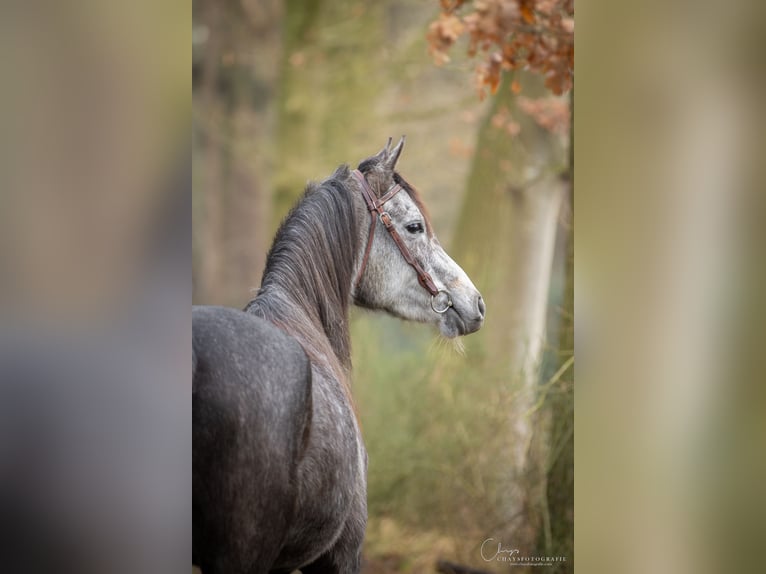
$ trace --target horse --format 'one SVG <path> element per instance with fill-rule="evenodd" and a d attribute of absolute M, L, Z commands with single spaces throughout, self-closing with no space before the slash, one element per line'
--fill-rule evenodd
<path fill-rule="evenodd" d="M 310 184 L 277 231 L 257 294 L 242 311 L 220 307 L 194 307 L 192 313 L 193 365 L 193 562 L 206 574 L 245 574 L 288 573 L 298 569 L 304 574 L 357 574 L 361 567 L 361 549 L 367 521 L 366 494 L 367 456 L 351 395 L 351 357 L 349 311 L 351 304 L 388 313 L 403 319 L 436 325 L 444 337 L 453 338 L 477 331 L 483 324 L 486 306 L 477 288 L 439 244 L 418 192 L 394 169 L 406 142 L 404 137 L 391 149 L 391 138 L 379 153 L 361 162 L 355 171 L 343 164 L 326 180 Z"/>

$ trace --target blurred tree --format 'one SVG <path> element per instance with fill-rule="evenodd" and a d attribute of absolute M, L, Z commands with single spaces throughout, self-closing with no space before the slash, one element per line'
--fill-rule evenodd
<path fill-rule="evenodd" d="M 268 217 L 270 197 L 265 188 L 268 183 L 267 162 L 258 151 L 259 138 L 264 137 L 273 95 L 267 86 L 273 84 L 276 68 L 267 56 L 279 45 L 279 34 L 272 23 L 279 18 L 279 3 L 275 0 L 200 0 L 195 7 L 195 23 L 197 34 L 194 83 L 195 96 L 195 143 L 201 156 L 199 178 L 201 185 L 195 187 L 197 209 L 201 215 L 195 228 L 195 301 L 240 306 L 247 295 L 241 291 L 243 286 L 256 286 L 259 281 L 269 237 Z"/>
<path fill-rule="evenodd" d="M 508 448 L 504 450 L 508 464 L 498 482 L 506 538 L 525 552 L 571 551 L 572 527 L 572 465 L 571 450 L 572 392 L 562 379 L 572 365 L 572 222 L 560 226 L 561 207 L 571 186 L 571 140 L 564 137 L 571 132 L 571 100 L 545 97 L 548 90 L 558 95 L 570 89 L 573 81 L 573 3 L 569 0 L 488 0 L 473 2 L 441 0 L 442 12 L 428 30 L 430 50 L 438 65 L 449 61 L 447 51 L 463 35 L 469 36 L 469 54 L 480 57 L 475 74 L 480 97 L 485 97 L 487 88 L 495 97 L 481 131 L 455 240 L 456 253 L 470 275 L 482 286 L 489 311 L 487 325 L 474 341 L 490 364 L 503 365 L 510 399 L 506 430 Z M 565 290 L 552 298 L 561 302 L 557 307 L 559 332 L 553 370 L 541 368 L 546 351 L 550 285 L 557 234 L 564 230 Z M 549 483 L 555 486 L 556 536 L 554 543 L 548 499 Z"/>
<path fill-rule="evenodd" d="M 383 81 L 382 76 L 372 63 L 378 61 L 385 46 L 383 28 L 386 20 L 383 13 L 384 3 L 355 0 L 286 0 L 283 30 L 283 49 L 278 117 L 277 150 L 279 161 L 274 183 L 274 201 L 271 226 L 273 231 L 303 190 L 308 179 L 328 173 L 337 166 L 338 158 L 354 158 L 359 156 L 359 144 L 367 141 L 367 131 L 375 112 L 376 99 Z"/>
<path fill-rule="evenodd" d="M 547 372 L 554 371 L 553 377 L 559 376 L 557 393 L 552 393 L 548 405 L 555 416 L 551 422 L 551 451 L 548 457 L 548 473 L 545 497 L 545 526 L 546 548 L 553 555 L 566 555 L 570 560 L 574 560 L 574 503 L 573 499 L 574 471 L 574 306 L 574 220 L 571 178 L 563 206 L 559 229 L 564 281 L 558 308 L 553 308 L 553 313 L 557 313 L 558 327 L 557 339 L 548 338 L 553 348 L 553 367 Z M 542 381 L 547 382 L 551 377 L 545 377 Z"/>
<path fill-rule="evenodd" d="M 201 224 L 196 227 L 196 251 L 199 255 L 196 276 L 194 282 L 194 299 L 202 301 L 214 299 L 219 290 L 222 276 L 222 230 L 221 198 L 222 192 L 220 181 L 221 146 L 212 127 L 213 121 L 211 117 L 216 107 L 215 102 L 217 95 L 216 89 L 221 52 L 220 45 L 220 22 L 222 9 L 221 4 L 213 0 L 206 0 L 201 11 L 201 19 L 205 24 L 208 35 L 207 44 L 201 66 L 200 94 L 201 106 L 206 115 L 205 122 L 210 128 L 204 131 L 204 142 L 201 146 L 203 155 L 201 176 L 204 193 L 196 203 L 201 204 L 199 209 L 203 215 L 200 219 Z"/>

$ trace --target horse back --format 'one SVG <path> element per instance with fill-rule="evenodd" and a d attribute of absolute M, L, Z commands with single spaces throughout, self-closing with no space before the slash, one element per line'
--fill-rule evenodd
<path fill-rule="evenodd" d="M 295 340 L 265 320 L 238 310 L 219 307 L 194 307 L 192 312 L 193 356 L 193 563 L 219 564 L 210 570 L 226 570 L 269 559 L 269 553 L 278 551 L 284 540 L 295 507 L 298 463 L 307 442 L 311 419 L 311 367 L 305 352 Z M 218 558 L 242 562 L 221 567 Z"/>

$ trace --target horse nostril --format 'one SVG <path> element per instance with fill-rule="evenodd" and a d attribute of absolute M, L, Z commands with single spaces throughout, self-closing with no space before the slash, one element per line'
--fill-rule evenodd
<path fill-rule="evenodd" d="M 477 301 L 477 303 L 479 314 L 482 318 L 484 317 L 486 308 L 485 309 L 485 304 L 481 295 L 479 295 Z"/>

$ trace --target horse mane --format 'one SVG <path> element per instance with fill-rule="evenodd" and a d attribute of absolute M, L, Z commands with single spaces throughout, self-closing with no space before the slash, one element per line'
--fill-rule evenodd
<path fill-rule="evenodd" d="M 314 363 L 327 369 L 346 386 L 351 366 L 351 355 L 348 311 L 356 259 L 359 248 L 358 218 L 354 207 L 353 188 L 349 188 L 350 174 L 348 166 L 342 165 L 331 176 L 320 183 L 309 182 L 302 197 L 283 221 L 277 232 L 267 258 L 260 289 L 255 298 L 246 306 L 245 311 L 255 314 L 273 323 L 298 340 Z"/>

